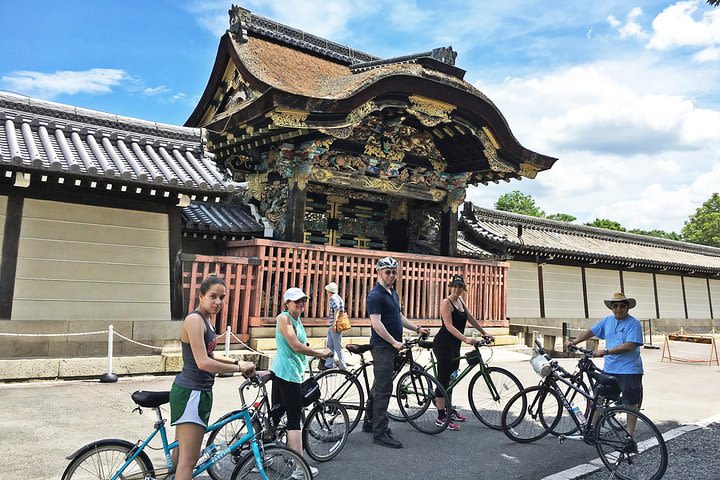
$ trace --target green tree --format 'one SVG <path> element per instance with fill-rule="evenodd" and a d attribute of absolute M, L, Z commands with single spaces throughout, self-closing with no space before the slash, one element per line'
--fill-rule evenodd
<path fill-rule="evenodd" d="M 712 6 L 720 6 L 720 0 L 708 0 L 707 3 Z"/>
<path fill-rule="evenodd" d="M 534 200 L 531 195 L 526 195 L 515 189 L 514 191 L 501 195 L 495 203 L 495 208 L 498 210 L 538 217 L 544 217 L 544 212 L 537 207 Z"/>
<path fill-rule="evenodd" d="M 584 225 L 595 227 L 619 231 L 626 231 L 625 227 L 622 227 L 620 223 L 612 220 L 596 218 L 593 222 L 587 223 Z"/>
<path fill-rule="evenodd" d="M 649 230 L 636 229 L 632 229 L 628 231 L 630 233 L 649 236 L 679 241 L 683 240 L 682 236 L 675 232 L 669 232 L 657 229 Z"/>
<path fill-rule="evenodd" d="M 720 195 L 717 193 L 713 193 L 709 200 L 696 210 L 695 214 L 691 215 L 682 230 L 682 235 L 685 240 L 689 242 L 713 246 L 720 247 Z"/>
<path fill-rule="evenodd" d="M 569 223 L 574 221 L 578 218 L 574 216 L 569 214 L 563 213 L 556 213 L 554 214 L 548 215 L 546 218 L 548 219 L 560 221 Z"/>

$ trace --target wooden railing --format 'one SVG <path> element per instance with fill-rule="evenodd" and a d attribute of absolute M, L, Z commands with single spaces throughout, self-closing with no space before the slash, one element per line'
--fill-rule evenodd
<path fill-rule="evenodd" d="M 390 255 L 397 259 L 399 264 L 396 288 L 403 304 L 404 313 L 407 317 L 424 325 L 440 325 L 439 303 L 449 293 L 447 285 L 453 274 L 463 274 L 468 285 L 466 299 L 470 311 L 486 325 L 506 325 L 507 262 L 490 261 L 300 244 L 260 239 L 229 242 L 225 257 L 186 256 L 183 267 L 185 304 L 194 309 L 199 284 L 210 272 L 223 276 L 228 284 L 228 302 L 217 325 L 230 324 L 234 332 L 238 332 L 247 338 L 251 326 L 274 326 L 275 317 L 282 309 L 282 295 L 288 287 L 300 287 L 309 297 L 303 321 L 304 325 L 323 325 L 326 321 L 329 307 L 325 285 L 332 281 L 336 282 L 354 326 L 369 325 L 366 309 L 366 297 L 376 283 L 375 263 L 377 259 Z"/>

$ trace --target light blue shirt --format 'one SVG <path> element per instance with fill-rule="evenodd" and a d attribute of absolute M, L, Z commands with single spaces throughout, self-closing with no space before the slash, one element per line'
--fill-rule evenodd
<path fill-rule="evenodd" d="M 306 355 L 295 352 L 290 346 L 280 330 L 280 323 L 282 319 L 276 321 L 276 341 L 277 351 L 272 363 L 270 370 L 278 377 L 289 382 L 298 383 L 302 383 L 303 379 L 303 375 L 306 367 Z M 307 340 L 307 335 L 302 323 L 298 320 L 294 319 L 286 310 L 281 315 L 286 316 L 290 318 L 294 327 L 298 339 L 302 344 L 306 344 Z"/>
<path fill-rule="evenodd" d="M 612 315 L 608 315 L 602 319 L 591 328 L 594 335 L 599 338 L 606 340 L 606 349 L 611 349 L 625 342 L 632 342 L 638 345 L 631 351 L 619 354 L 610 354 L 604 357 L 604 365 L 603 369 L 606 373 L 613 374 L 643 374 L 643 366 L 640 354 L 640 348 L 644 341 L 641 323 L 634 317 L 630 315 L 619 321 Z"/>
<path fill-rule="evenodd" d="M 335 293 L 330 297 L 329 304 L 330 308 L 329 315 L 329 326 L 331 327 L 333 326 L 336 313 L 344 310 L 344 302 L 339 294 Z"/>

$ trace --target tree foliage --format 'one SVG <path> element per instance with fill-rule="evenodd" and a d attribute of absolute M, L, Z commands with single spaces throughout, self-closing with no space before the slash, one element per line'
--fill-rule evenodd
<path fill-rule="evenodd" d="M 708 0 L 707 3 L 712 6 L 720 6 L 720 0 Z"/>
<path fill-rule="evenodd" d="M 681 231 L 684 239 L 689 242 L 713 246 L 720 247 L 720 195 L 714 192 L 711 197 L 700 207 L 696 210 L 695 214 L 691 215 Z"/>
<path fill-rule="evenodd" d="M 624 232 L 626 230 L 619 222 L 607 219 L 596 218 L 593 222 L 587 223 L 584 225 L 595 227 Z"/>
<path fill-rule="evenodd" d="M 673 240 L 682 241 L 683 239 L 681 235 L 675 232 L 669 232 L 662 230 L 657 229 L 649 230 L 636 229 L 632 229 L 628 231 L 630 233 L 668 239 Z"/>
<path fill-rule="evenodd" d="M 578 218 L 574 216 L 569 214 L 563 213 L 556 213 L 554 214 L 548 215 L 546 218 L 548 219 L 565 222 L 569 223 L 574 221 Z"/>
<path fill-rule="evenodd" d="M 544 217 L 544 212 L 537 207 L 534 200 L 531 195 L 526 195 L 515 189 L 514 191 L 501 195 L 495 203 L 495 208 L 498 210 L 538 217 Z"/>

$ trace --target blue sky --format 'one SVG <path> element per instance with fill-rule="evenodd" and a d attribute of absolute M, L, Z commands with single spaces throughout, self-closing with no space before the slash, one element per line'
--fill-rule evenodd
<path fill-rule="evenodd" d="M 553 168 L 538 178 L 469 189 L 468 198 L 481 206 L 491 206 L 500 194 L 516 189 L 532 195 L 546 213 L 571 213 L 584 223 L 598 217 L 615 219 L 628 228 L 679 230 L 685 219 L 713 193 L 720 190 L 720 11 L 699 0 L 675 2 L 621 0 L 597 2 L 563 1 L 453 1 L 251 0 L 240 4 L 258 14 L 385 58 L 450 45 L 459 53 L 456 65 L 468 71 L 465 78 L 497 103 L 518 140 L 529 149 L 560 158 Z M 0 41 L 4 47 L 0 60 L 0 89 L 122 115 L 182 125 L 195 106 L 207 82 L 220 38 L 227 27 L 227 11 L 231 2 L 145 0 L 52 2 L 43 0 L 28 2 L 0 0 Z"/>

